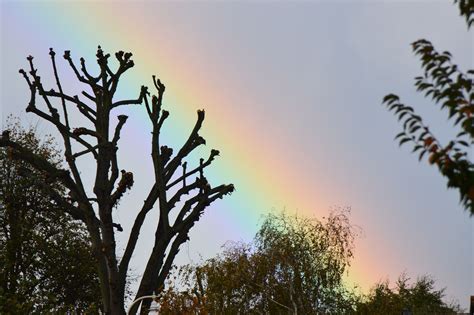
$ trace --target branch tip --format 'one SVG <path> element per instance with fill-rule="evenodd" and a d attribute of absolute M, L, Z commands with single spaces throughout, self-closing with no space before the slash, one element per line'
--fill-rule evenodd
<path fill-rule="evenodd" d="M 128 116 L 126 115 L 118 115 L 117 117 L 119 121 L 125 123 L 125 122 L 128 118 Z"/>

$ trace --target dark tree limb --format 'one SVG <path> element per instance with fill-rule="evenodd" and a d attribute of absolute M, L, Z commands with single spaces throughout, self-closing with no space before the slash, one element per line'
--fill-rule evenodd
<path fill-rule="evenodd" d="M 198 134 L 204 120 L 205 114 L 203 110 L 197 111 L 198 117 L 194 127 L 190 135 L 185 143 L 174 158 L 171 160 L 165 168 L 165 178 L 168 182 L 184 158 L 194 149 L 201 144 L 205 144 L 205 140 L 201 137 Z"/>
<path fill-rule="evenodd" d="M 143 295 L 151 294 L 151 291 L 159 292 L 163 290 L 164 282 L 169 272 L 173 262 L 179 251 L 179 247 L 188 240 L 188 233 L 193 226 L 199 219 L 205 208 L 218 198 L 222 198 L 226 194 L 232 193 L 234 189 L 233 185 L 222 185 L 207 191 L 207 195 L 198 195 L 188 200 L 182 211 L 186 211 L 187 205 L 192 205 L 197 202 L 190 214 L 185 220 L 180 221 L 178 225 L 175 225 L 169 233 L 162 235 L 160 239 L 156 238 L 154 248 L 149 260 L 137 294 L 136 298 Z M 167 246 L 162 247 L 161 242 L 163 238 L 171 241 L 175 237 L 167 254 Z M 143 303 L 142 307 L 148 308 L 150 303 Z M 137 309 L 133 309 L 131 313 L 134 314 Z"/>
<path fill-rule="evenodd" d="M 204 119 L 204 111 L 200 110 L 195 125 L 187 140 L 174 157 L 172 148 L 165 145 L 160 145 L 160 132 L 170 113 L 162 108 L 165 85 L 153 75 L 153 83 L 158 93 L 149 97 L 148 87 L 142 86 L 137 99 L 114 100 L 114 96 L 121 77 L 126 71 L 134 66 L 130 53 L 118 52 L 114 55 L 120 64 L 115 71 L 108 64 L 109 54 L 105 54 L 99 46 L 97 52 L 97 63 L 100 69 L 98 76 L 93 76 L 87 68 L 84 58 L 80 58 L 80 69 L 72 60 L 70 51 L 65 51 L 64 56 L 78 81 L 88 86 L 93 93 L 81 92 L 93 104 L 87 105 L 76 95 L 72 96 L 64 92 L 59 76 L 54 51 L 50 50 L 53 72 L 58 90 L 46 91 L 33 64 L 33 57 L 28 57 L 30 72 L 20 70 L 30 90 L 30 99 L 26 110 L 51 123 L 59 131 L 64 143 L 64 156 L 69 170 L 62 170 L 9 140 L 8 132 L 4 131 L 0 140 L 0 146 L 10 148 L 12 156 L 26 162 L 46 174 L 48 178 L 60 180 L 70 192 L 68 198 L 59 195 L 53 196 L 54 202 L 65 207 L 68 213 L 85 223 L 90 236 L 100 278 L 103 306 L 102 310 L 107 314 L 124 314 L 123 303 L 128 270 L 145 218 L 151 209 L 158 206 L 159 212 L 155 233 L 154 245 L 136 297 L 147 294 L 162 285 L 182 244 L 187 240 L 189 231 L 202 214 L 205 208 L 214 201 L 233 191 L 233 185 L 220 185 L 212 189 L 204 176 L 204 171 L 218 154 L 218 150 L 212 150 L 207 161 L 201 160 L 199 165 L 187 172 L 185 158 L 199 145 L 205 144 L 205 140 L 198 134 Z M 119 181 L 118 144 L 127 116 L 119 115 L 115 128 L 111 132 L 110 117 L 114 107 L 129 105 L 139 105 L 143 103 L 152 125 L 151 152 L 155 181 L 134 221 L 125 249 L 119 264 L 117 260 L 115 233 L 123 228 L 114 221 L 112 214 L 126 191 L 130 190 L 134 182 L 133 173 L 122 171 Z M 95 196 L 87 196 L 76 158 L 90 154 L 94 157 L 96 163 L 94 183 L 92 189 Z M 92 127 L 81 126 L 71 127 L 70 112 L 75 107 L 92 123 Z M 170 216 L 180 199 L 184 199 L 184 205 L 177 214 L 177 219 L 170 226 Z M 42 98 L 47 110 L 37 108 L 37 94 Z M 182 182 L 182 187 L 169 197 L 169 189 Z M 60 116 L 52 101 L 58 101 L 63 108 Z M 187 185 L 186 180 L 197 174 L 193 183 Z M 76 152 L 76 142 L 85 148 Z M 182 165 L 182 174 L 175 173 Z M 179 178 L 169 183 L 174 176 Z"/>
<path fill-rule="evenodd" d="M 117 89 L 119 80 L 122 74 L 126 72 L 126 71 L 134 66 L 134 62 L 130 58 L 132 57 L 132 53 L 125 53 L 122 51 L 120 51 L 115 54 L 116 59 L 119 61 L 119 67 L 115 74 L 111 77 L 109 84 L 110 88 L 110 95 L 112 98 Z"/>
<path fill-rule="evenodd" d="M 153 207 L 155 203 L 158 198 L 158 190 L 156 182 L 151 189 L 141 209 L 135 219 L 128 241 L 123 255 L 119 266 L 120 280 L 124 284 L 126 280 L 126 274 L 128 270 L 129 263 L 138 241 L 138 237 L 140 233 L 141 228 L 143 224 L 147 214 Z"/>
<path fill-rule="evenodd" d="M 111 206 L 114 207 L 121 198 L 126 191 L 130 189 L 133 185 L 134 181 L 132 173 L 122 170 L 122 176 L 120 181 L 116 190 L 111 196 Z"/>
<path fill-rule="evenodd" d="M 96 153 L 96 149 L 100 146 L 98 145 L 95 146 L 90 149 L 87 149 L 76 153 L 72 155 L 72 158 L 75 159 L 80 156 L 84 155 L 88 153 Z"/>
<path fill-rule="evenodd" d="M 193 183 L 189 185 L 185 185 L 181 188 L 172 196 L 168 202 L 170 210 L 174 208 L 175 204 L 180 201 L 181 197 L 190 193 L 192 190 L 204 187 L 207 183 L 207 180 L 199 179 L 201 178 L 196 178 L 194 183 Z"/>
<path fill-rule="evenodd" d="M 142 104 L 144 96 L 145 96 L 147 92 L 147 88 L 144 86 L 142 86 L 140 94 L 138 98 L 134 100 L 124 100 L 115 102 L 112 104 L 112 108 L 113 108 L 125 105 L 138 105 Z"/>
<path fill-rule="evenodd" d="M 44 119 L 55 125 L 63 137 L 64 138 L 71 137 L 77 141 L 91 151 L 93 151 L 92 146 L 85 141 L 81 139 L 81 138 L 70 133 L 69 128 L 61 123 L 58 116 L 50 115 L 47 114 L 36 107 L 36 100 L 35 96 L 38 89 L 41 89 L 43 92 L 43 98 L 48 102 L 48 106 L 53 113 L 56 112 L 57 115 L 57 111 L 52 107 L 47 97 L 48 93 L 43 90 L 42 86 L 30 81 L 26 73 L 23 69 L 18 70 L 23 76 L 29 87 L 31 92 L 30 101 L 26 109 L 27 112 L 32 112 Z M 39 78 L 36 74 L 36 70 L 34 70 L 32 60 L 34 58 L 28 58 L 31 68 L 32 68 L 31 75 L 35 78 L 39 80 Z"/>
<path fill-rule="evenodd" d="M 90 82 L 84 78 L 85 77 L 81 75 L 77 69 L 77 68 L 72 60 L 69 49 L 64 52 L 63 58 L 68 61 L 69 64 L 71 68 L 75 74 L 78 80 L 83 83 L 87 85 L 91 85 L 91 82 Z M 95 86 L 95 83 L 92 83 L 93 86 Z"/>
<path fill-rule="evenodd" d="M 57 109 L 53 107 L 47 95 L 46 94 L 42 84 L 40 76 L 37 75 L 37 69 L 34 68 L 33 60 L 33 56 L 28 56 L 27 59 L 29 61 L 30 67 L 30 74 L 34 80 L 35 81 L 32 81 L 33 86 L 37 89 L 39 95 L 42 96 L 45 103 L 46 104 L 51 116 L 51 120 L 59 122 L 59 115 Z"/>
<path fill-rule="evenodd" d="M 80 92 L 87 98 L 91 101 L 95 103 L 97 100 L 97 99 L 86 92 L 84 91 Z"/>
<path fill-rule="evenodd" d="M 76 104 L 76 106 L 80 107 L 84 109 L 89 113 L 95 116 L 96 112 L 86 104 L 80 101 L 77 96 L 70 96 L 66 94 L 65 95 L 62 91 L 58 92 L 57 92 L 52 89 L 53 90 L 47 91 L 43 93 L 47 96 L 51 96 L 60 98 Z"/>
<path fill-rule="evenodd" d="M 60 82 L 58 73 L 55 60 L 55 54 L 54 50 L 50 47 L 50 54 L 52 62 L 53 70 L 56 81 L 60 94 L 63 111 L 65 122 L 66 127 L 69 128 L 69 122 L 66 105 L 64 95 L 61 84 Z"/>
<path fill-rule="evenodd" d="M 215 157 L 219 155 L 219 151 L 212 149 L 209 157 L 207 161 L 201 164 L 197 167 L 190 171 L 184 174 L 169 184 L 168 184 L 166 188 L 169 189 L 180 182 L 183 181 L 190 176 L 193 175 L 198 172 L 202 172 L 205 168 L 211 164 Z"/>
<path fill-rule="evenodd" d="M 75 182 L 70 176 L 68 171 L 61 169 L 59 169 L 53 165 L 45 159 L 19 144 L 8 139 L 9 138 L 4 136 L 0 138 L 0 147 L 5 147 L 13 149 L 9 153 L 14 157 L 20 160 L 27 162 L 39 171 L 47 173 L 51 177 L 56 178 L 62 182 L 68 189 L 73 190 L 75 189 Z"/>
<path fill-rule="evenodd" d="M 80 60 L 81 66 L 81 70 L 82 72 L 88 80 L 89 84 L 92 82 L 93 82 L 93 86 L 96 86 L 97 88 L 97 83 L 100 79 L 100 76 L 96 77 L 91 76 L 87 70 L 85 62 L 85 59 L 81 57 Z"/>
<path fill-rule="evenodd" d="M 189 225 L 190 223 L 199 219 L 199 217 L 204 209 L 217 199 L 222 199 L 224 195 L 229 194 L 233 192 L 235 188 L 232 184 L 228 185 L 223 184 L 214 188 L 210 189 L 203 194 L 199 194 L 192 198 L 187 201 L 183 207 L 178 215 L 172 228 L 174 231 L 178 231 Z M 193 209 L 189 215 L 185 217 L 185 215 L 192 209 Z M 197 205 L 193 208 L 191 207 L 195 204 Z"/>

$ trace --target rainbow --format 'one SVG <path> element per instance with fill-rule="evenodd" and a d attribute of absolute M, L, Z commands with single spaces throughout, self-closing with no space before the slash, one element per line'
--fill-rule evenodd
<path fill-rule="evenodd" d="M 209 172 L 208 177 L 213 184 L 234 182 L 237 191 L 231 196 L 217 203 L 213 208 L 221 208 L 212 213 L 220 220 L 228 222 L 222 229 L 231 229 L 250 238 L 256 230 L 258 222 L 262 214 L 275 209 L 279 210 L 286 206 L 291 211 L 310 216 L 325 215 L 332 200 L 337 200 L 335 194 L 316 199 L 314 191 L 318 191 L 318 186 L 298 176 L 304 173 L 304 168 L 274 139 L 259 138 L 260 131 L 270 126 L 254 124 L 248 115 L 239 111 L 239 104 L 230 104 L 222 92 L 231 88 L 222 81 L 207 81 L 206 76 L 199 67 L 193 67 L 180 61 L 189 57 L 183 55 L 193 53 L 181 48 L 179 39 L 174 37 L 171 29 L 157 29 L 153 13 L 146 9 L 146 3 L 104 2 L 75 2 L 65 3 L 57 1 L 40 3 L 28 2 L 2 4 L 10 10 L 5 23 L 22 25 L 13 32 L 4 32 L 4 36 L 14 36 L 22 41 L 15 47 L 7 47 L 18 55 L 19 68 L 26 65 L 23 57 L 31 53 L 39 60 L 49 61 L 47 54 L 49 47 L 54 47 L 59 55 L 62 50 L 70 49 L 73 58 L 85 57 L 91 65 L 98 43 L 106 51 L 112 53 L 119 50 L 132 50 L 136 66 L 126 75 L 118 97 L 135 98 L 138 94 L 141 84 L 152 86 L 151 75 L 156 74 L 167 87 L 163 105 L 172 113 L 164 132 L 164 141 L 176 148 L 184 140 L 194 123 L 196 109 L 204 108 L 207 114 L 202 133 L 208 144 L 206 153 L 212 147 L 220 150 L 221 156 Z M 130 116 L 128 128 L 145 139 L 137 145 L 148 151 L 148 120 L 144 107 Z M 352 274 L 349 278 L 354 282 L 363 283 L 364 274 Z M 264 147 L 266 155 L 260 154 Z M 241 101 L 250 101 L 243 96 Z M 214 63 L 209 60 L 208 67 Z"/>

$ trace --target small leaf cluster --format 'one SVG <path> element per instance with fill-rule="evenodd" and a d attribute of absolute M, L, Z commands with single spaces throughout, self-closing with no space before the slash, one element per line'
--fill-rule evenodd
<path fill-rule="evenodd" d="M 474 13 L 474 1 L 472 0 L 454 0 L 454 3 L 457 4 L 460 12 L 460 15 L 464 17 L 469 29 L 474 23 L 474 17 L 473 19 Z"/>
<path fill-rule="evenodd" d="M 395 139 L 399 141 L 400 145 L 410 142 L 413 144 L 413 152 L 417 152 L 420 161 L 426 154 L 430 164 L 436 164 L 439 170 L 448 180 L 447 187 L 459 189 L 461 202 L 465 208 L 474 214 L 474 164 L 469 160 L 468 151 L 474 143 L 474 91 L 473 86 L 474 70 L 470 70 L 465 73 L 459 70 L 457 65 L 452 63 L 450 53 L 446 51 L 441 53 L 437 52 L 429 41 L 423 39 L 417 41 L 412 44 L 415 55 L 420 56 L 423 71 L 423 75 L 415 78 L 415 84 L 417 91 L 423 93 L 427 97 L 431 97 L 435 104 L 440 105 L 440 109 L 448 112 L 449 119 L 454 119 L 454 126 L 459 129 L 456 137 L 443 146 L 440 142 L 423 122 L 422 117 L 416 114 L 413 108 L 400 102 L 400 98 L 394 94 L 386 95 L 383 100 L 383 104 L 396 115 L 403 126 L 403 131 L 396 135 Z"/>

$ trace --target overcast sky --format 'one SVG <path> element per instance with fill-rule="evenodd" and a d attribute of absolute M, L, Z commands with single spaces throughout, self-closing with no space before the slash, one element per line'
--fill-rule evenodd
<path fill-rule="evenodd" d="M 206 108 L 207 119 L 204 129 L 210 147 L 220 148 L 222 155 L 211 176 L 215 181 L 236 183 L 237 192 L 209 209 L 194 230 L 178 259 L 179 263 L 197 262 L 218 252 L 222 244 L 229 240 L 249 241 L 257 229 L 261 214 L 284 209 L 308 216 L 322 217 L 334 206 L 351 206 L 351 221 L 363 229 L 363 235 L 356 243 L 355 260 L 350 272 L 365 290 L 379 280 L 396 279 L 403 271 L 412 276 L 431 274 L 440 287 L 447 287 L 447 295 L 467 307 L 469 294 L 474 294 L 473 255 L 473 221 L 460 205 L 457 191 L 446 190 L 446 182 L 434 167 L 418 162 L 409 147 L 399 148 L 393 138 L 401 129 L 395 118 L 380 104 L 384 95 L 394 92 L 423 116 L 442 141 L 456 133 L 446 115 L 414 91 L 413 78 L 421 73 L 418 59 L 412 53 L 410 43 L 421 38 L 429 39 L 440 50 L 449 50 L 462 69 L 473 68 L 473 39 L 452 1 L 353 1 L 261 2 L 105 2 L 1 1 L 1 115 L 4 123 L 8 114 L 18 115 L 24 124 L 37 123 L 37 119 L 24 113 L 29 92 L 17 71 L 27 65 L 25 56 L 34 55 L 44 78 L 50 75 L 48 49 L 53 46 L 59 53 L 70 48 L 74 57 L 84 56 L 92 64 L 98 43 L 111 53 L 120 49 L 132 51 L 137 65 L 122 95 L 135 97 L 141 84 L 150 84 L 150 75 L 158 73 L 168 88 L 164 103 L 174 116 L 168 128 L 169 140 L 176 146 L 190 128 L 197 108 Z M 136 185 L 119 210 L 118 217 L 127 232 L 149 184 L 149 128 L 142 112 L 132 109 L 120 152 L 122 165 L 135 172 Z M 153 234 L 153 222 L 149 222 L 142 233 L 142 245 L 134 258 L 135 273 L 139 274 L 150 246 L 145 237 Z M 63 63 L 65 80 L 73 87 L 71 74 Z M 47 124 L 39 123 L 42 132 L 49 132 Z"/>

